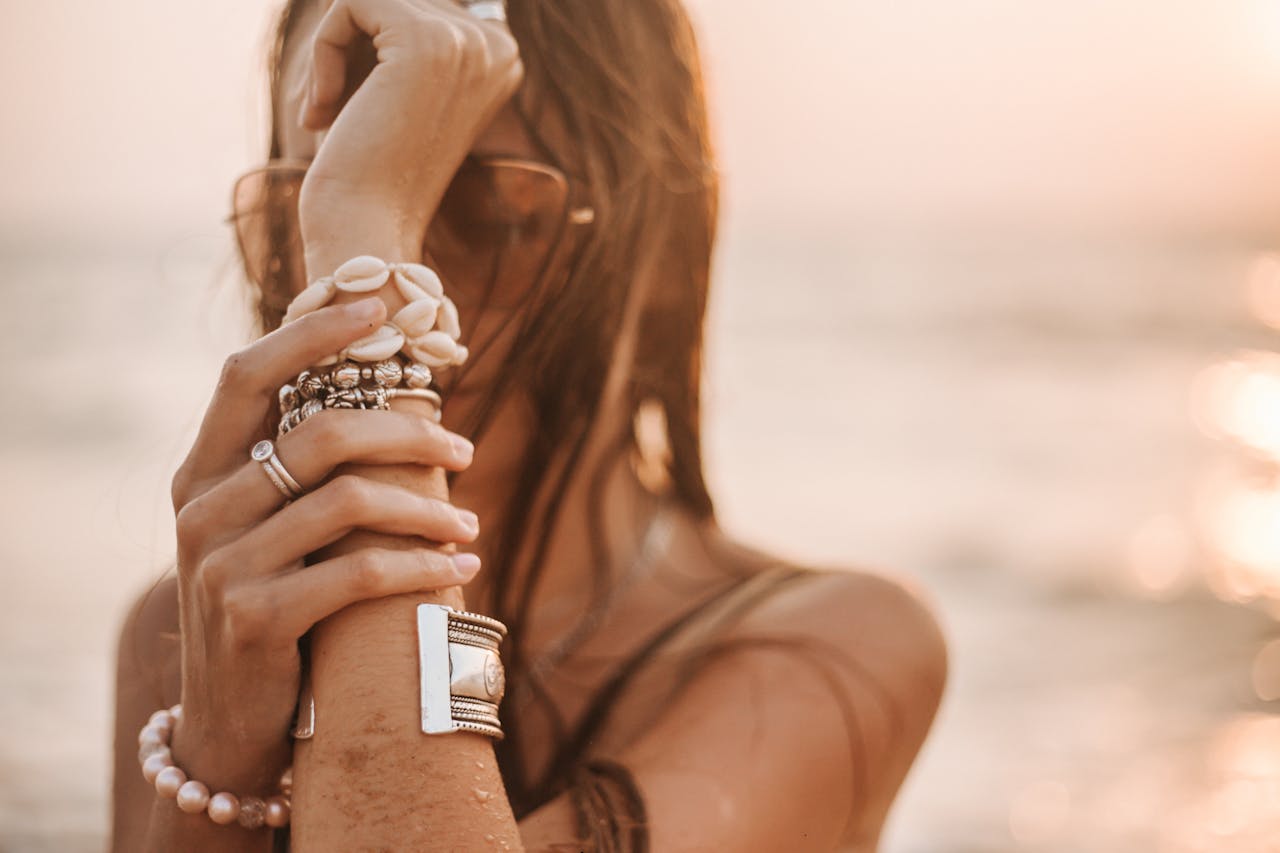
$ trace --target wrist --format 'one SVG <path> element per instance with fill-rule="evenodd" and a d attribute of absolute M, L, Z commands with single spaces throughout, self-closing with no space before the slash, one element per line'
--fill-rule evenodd
<path fill-rule="evenodd" d="M 189 778 L 202 782 L 213 792 L 224 791 L 240 795 L 268 797 L 278 791 L 281 776 L 292 763 L 293 751 L 292 742 L 284 737 L 268 744 L 237 743 L 233 739 L 202 731 L 198 725 L 184 718 L 176 723 L 172 734 L 171 749 L 174 764 L 182 769 Z"/>
<path fill-rule="evenodd" d="M 332 205 L 325 208 L 339 211 L 337 216 L 321 214 L 300 218 L 300 234 L 303 242 L 307 282 L 332 274 L 344 262 L 358 255 L 372 255 L 388 262 L 421 262 L 424 229 L 409 217 L 399 215 L 390 210 L 362 210 L 360 205 L 350 204 L 343 206 Z"/>

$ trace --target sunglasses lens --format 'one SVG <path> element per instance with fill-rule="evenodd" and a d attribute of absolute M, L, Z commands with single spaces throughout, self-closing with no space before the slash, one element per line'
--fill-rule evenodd
<path fill-rule="evenodd" d="M 428 229 L 424 248 L 428 261 L 435 264 L 458 304 L 510 306 L 525 300 L 548 273 L 548 266 L 565 229 L 568 188 L 564 178 L 556 172 L 513 161 L 467 161 L 458 171 Z"/>
<path fill-rule="evenodd" d="M 298 196 L 304 174 L 301 167 L 273 167 L 247 173 L 237 181 L 233 193 L 233 221 L 246 276 L 263 291 L 264 297 L 283 300 L 286 304 L 292 293 L 299 291 L 305 284 L 304 258 L 298 224 Z"/>
<path fill-rule="evenodd" d="M 555 171 L 519 161 L 467 159 L 454 177 L 425 236 L 424 259 L 438 270 L 455 301 L 461 305 L 516 305 L 529 296 L 544 276 L 565 228 L 569 189 L 564 178 Z M 306 284 L 305 261 L 298 223 L 298 197 L 305 171 L 302 166 L 273 166 L 243 175 L 235 185 L 232 217 L 247 277 L 260 287 L 266 300 L 282 300 L 281 310 Z"/>

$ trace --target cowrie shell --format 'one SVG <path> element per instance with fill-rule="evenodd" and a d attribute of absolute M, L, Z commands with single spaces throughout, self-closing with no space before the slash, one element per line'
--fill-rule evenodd
<path fill-rule="evenodd" d="M 290 302 L 283 320 L 284 323 L 291 322 L 326 305 L 333 297 L 337 288 L 331 276 L 318 279 L 302 291 Z"/>
<path fill-rule="evenodd" d="M 411 340 L 431 330 L 435 324 L 440 306 L 440 302 L 432 297 L 426 295 L 400 309 L 391 320 L 404 331 Z"/>
<path fill-rule="evenodd" d="M 388 324 L 382 326 L 374 333 L 353 343 L 346 348 L 347 356 L 353 360 L 368 363 L 381 361 L 391 358 L 404 346 L 405 340 L 403 334 L 396 328 Z"/>
<path fill-rule="evenodd" d="M 414 346 L 420 349 L 442 358 L 451 359 L 456 351 L 457 343 L 443 331 L 436 330 L 429 332 L 414 340 Z"/>
<path fill-rule="evenodd" d="M 415 346 L 411 346 L 408 351 L 410 356 L 416 361 L 430 368 L 441 368 L 449 366 L 452 362 L 452 354 L 449 356 L 444 356 L 438 355 L 423 348 Z"/>
<path fill-rule="evenodd" d="M 366 255 L 353 258 L 340 265 L 333 276 L 337 288 L 346 292 L 363 293 L 376 290 L 386 283 L 390 275 L 390 269 L 382 259 Z"/>
<path fill-rule="evenodd" d="M 395 282 L 403 297 L 408 301 L 412 302 L 424 295 L 429 295 L 439 299 L 443 297 L 444 293 L 443 285 L 438 275 L 432 270 L 424 265 L 415 263 L 402 263 L 394 265 L 395 275 Z M 418 295 L 417 291 L 423 292 Z"/>
<path fill-rule="evenodd" d="M 458 311 L 455 304 L 447 297 L 443 297 L 437 321 L 438 327 L 456 341 L 460 338 L 461 334 Z"/>
<path fill-rule="evenodd" d="M 469 349 L 465 346 L 457 344 L 452 364 L 456 366 L 460 366 L 465 363 L 469 355 Z"/>

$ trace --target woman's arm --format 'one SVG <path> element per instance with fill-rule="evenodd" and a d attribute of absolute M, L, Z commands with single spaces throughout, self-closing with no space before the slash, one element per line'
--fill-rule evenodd
<path fill-rule="evenodd" d="M 299 199 L 308 280 L 329 274 L 350 257 L 371 254 L 389 262 L 419 261 L 423 232 L 448 182 L 478 134 L 517 87 L 522 74 L 513 38 L 501 25 L 478 22 L 452 0 L 405 4 L 373 0 L 335 0 L 317 29 L 312 69 L 313 86 L 303 118 L 307 128 L 329 129 L 310 168 Z M 318 624 L 311 637 L 312 684 L 316 703 L 316 733 L 295 746 L 293 838 L 301 851 L 520 849 L 520 840 L 488 738 L 474 734 L 424 735 L 420 728 L 415 606 L 425 600 L 462 608 L 459 586 L 428 595 L 396 596 L 351 607 Z M 405 466 L 347 468 L 363 477 L 397 485 L 443 500 L 448 496 L 441 471 Z M 324 557 L 372 545 L 387 548 L 422 547 L 415 543 L 358 531 L 325 551 Z M 378 48 L 378 63 L 363 81 L 348 80 L 347 55 L 366 38 Z M 390 286 L 382 292 L 391 313 L 404 303 Z"/>
<path fill-rule="evenodd" d="M 386 309 L 377 298 L 350 305 L 325 307 L 267 335 L 228 359 L 191 451 L 175 475 L 172 488 L 178 545 L 176 593 L 164 603 L 170 642 L 157 651 L 160 631 L 139 615 L 125 631 L 120 648 L 116 742 L 116 850 L 141 851 L 257 849 L 269 833 L 232 826 L 212 828 L 207 815 L 181 813 L 165 785 L 166 798 L 140 784 L 138 728 L 145 717 L 179 699 L 184 709 L 167 747 L 149 742 L 147 761 L 177 766 L 157 779 L 197 781 L 213 792 L 269 798 L 293 755 L 288 733 L 299 688 L 298 640 L 318 622 L 349 605 L 372 598 L 455 586 L 475 575 L 475 561 L 456 560 L 431 544 L 472 542 L 474 536 L 452 507 L 403 489 L 353 476 L 329 477 L 341 464 L 414 464 L 463 471 L 471 462 L 467 442 L 417 413 L 324 410 L 279 440 L 280 457 L 306 493 L 289 502 L 263 471 L 263 463 L 246 458 L 275 406 L 276 389 L 309 365 L 363 337 L 379 326 Z M 341 539 L 355 527 L 420 538 L 423 548 L 413 552 L 368 549 L 304 566 L 302 559 Z M 200 804 L 200 786 L 187 786 L 187 807 Z M 147 687 L 161 680 L 163 691 Z M 138 776 L 127 775 L 131 761 Z"/>
<path fill-rule="evenodd" d="M 344 851 L 356 849 L 483 849 L 493 843 L 497 849 L 520 849 L 515 821 L 507 802 L 489 738 L 475 734 L 425 735 L 420 730 L 415 607 L 427 601 L 464 609 L 461 588 L 456 586 L 433 593 L 382 598 L 353 605 L 317 625 L 311 635 L 311 678 L 316 701 L 316 732 L 313 738 L 296 742 L 294 754 L 293 837 L 299 851 Z M 406 487 L 425 496 L 448 499 L 441 470 L 379 465 L 350 471 L 368 478 Z M 359 530 L 331 548 L 326 557 L 366 547 L 402 548 L 422 545 Z"/>
<path fill-rule="evenodd" d="M 316 731 L 313 738 L 296 742 L 294 754 L 293 839 L 299 851 L 344 851 L 356 849 L 521 849 L 516 822 L 508 804 L 490 739 L 476 734 L 425 735 L 421 732 L 415 608 L 426 601 L 465 610 L 460 586 L 434 592 L 377 599 L 351 606 L 320 623 L 311 633 L 311 675 L 316 704 Z M 311 239 L 306 250 L 312 279 L 357 254 L 373 254 L 389 261 L 418 260 L 410 246 L 421 241 L 397 241 L 385 226 L 365 220 L 328 240 Z M 383 465 L 345 467 L 336 471 L 405 487 L 430 498 L 449 499 L 442 470 Z M 422 542 L 357 530 L 317 556 L 325 559 L 364 548 L 422 548 Z M 384 288 L 389 317 L 403 304 L 394 288 Z"/>
<path fill-rule="evenodd" d="M 139 732 L 154 711 L 174 704 L 178 700 L 177 643 L 177 584 L 172 578 L 158 584 L 139 599 L 126 617 L 118 639 L 117 660 L 111 843 L 111 853 L 135 853 L 146 850 L 180 850 L 204 853 L 268 853 L 272 842 L 268 833 L 215 824 L 204 815 L 194 816 L 181 812 L 172 800 L 161 798 L 141 775 L 137 758 Z M 223 778 L 227 785 L 241 791 L 266 790 L 277 780 L 253 778 L 265 764 L 251 756 L 241 756 L 245 770 Z M 213 778 L 207 766 L 201 766 L 197 755 L 195 765 L 187 764 L 193 778 Z"/>

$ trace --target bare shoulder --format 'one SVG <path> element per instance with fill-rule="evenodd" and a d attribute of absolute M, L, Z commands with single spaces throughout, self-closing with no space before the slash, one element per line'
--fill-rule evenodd
<path fill-rule="evenodd" d="M 818 568 L 794 564 L 735 543 L 724 542 L 717 557 L 724 570 L 748 575 L 789 570 L 794 578 L 762 601 L 738 627 L 736 633 L 803 638 L 835 650 L 881 676 L 879 682 L 921 692 L 920 701 L 926 701 L 931 693 L 935 707 L 945 684 L 948 666 L 947 645 L 937 607 L 922 586 L 906 578 L 861 568 Z"/>
<path fill-rule="evenodd" d="M 853 743 L 849 762 L 854 768 L 851 791 L 854 804 L 841 841 L 857 850 L 874 850 L 895 797 L 924 744 L 942 699 L 948 674 L 948 652 L 940 617 L 924 590 L 904 579 L 861 569 L 807 569 L 790 588 L 761 606 L 740 630 L 800 638 L 793 647 L 809 649 L 810 682 L 821 679 L 838 701 L 843 693 L 841 727 Z M 798 670 L 791 676 L 798 690 L 805 690 L 806 674 Z M 825 760 L 844 764 L 840 750 L 829 751 Z M 832 731 L 832 743 L 840 743 L 840 732 Z M 805 658 L 793 657 L 792 668 Z"/>
<path fill-rule="evenodd" d="M 799 635 L 839 649 L 862 665 L 885 673 L 885 680 L 908 682 L 940 694 L 947 675 L 947 648 L 940 617 L 926 591 L 909 580 L 862 569 L 797 568 L 797 579 L 763 602 L 741 626 L 740 631 Z"/>
<path fill-rule="evenodd" d="M 942 697 L 947 674 L 947 649 L 940 620 L 924 592 L 906 581 L 876 571 L 811 569 L 735 547 L 717 554 L 723 570 L 747 581 L 736 587 L 747 604 L 725 621 L 698 650 L 697 664 L 663 714 L 622 756 L 637 773 L 648 804 L 654 849 L 770 851 L 874 850 L 888 811 L 928 734 Z"/>

